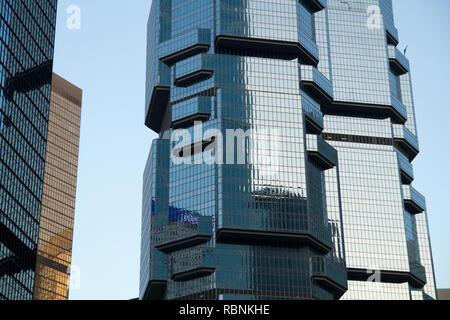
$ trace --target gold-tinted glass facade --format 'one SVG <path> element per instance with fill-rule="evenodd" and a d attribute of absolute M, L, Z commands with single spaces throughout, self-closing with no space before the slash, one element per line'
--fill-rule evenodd
<path fill-rule="evenodd" d="M 74 218 L 79 146 L 82 91 L 78 88 L 57 75 L 53 73 L 49 119 L 43 192 L 35 279 L 33 299 L 38 300 L 64 300 L 68 298 Z"/>

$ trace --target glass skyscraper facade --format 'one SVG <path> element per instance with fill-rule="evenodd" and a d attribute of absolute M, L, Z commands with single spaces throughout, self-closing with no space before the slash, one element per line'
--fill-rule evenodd
<path fill-rule="evenodd" d="M 53 58 L 57 0 L 0 0 L 0 85 L 1 89 L 0 98 L 0 299 L 28 300 L 33 298 L 33 291 L 37 256 L 46 151 Z"/>
<path fill-rule="evenodd" d="M 72 252 L 72 246 L 77 179 L 82 97 L 82 90 L 59 76 L 53 73 L 49 115 L 45 166 L 43 184 L 42 202 L 39 229 L 33 300 L 68 300 Z"/>
<path fill-rule="evenodd" d="M 148 25 L 147 70 L 145 124 L 160 135 L 153 142 L 144 175 L 140 291 L 140 299 L 436 299 L 436 294 L 425 201 L 422 195 L 411 186 L 414 179 L 411 161 L 419 154 L 408 60 L 399 50 L 391 0 L 153 0 Z"/>

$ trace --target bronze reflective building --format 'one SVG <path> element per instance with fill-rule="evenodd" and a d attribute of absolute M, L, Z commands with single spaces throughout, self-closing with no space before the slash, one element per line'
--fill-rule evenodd
<path fill-rule="evenodd" d="M 49 117 L 46 156 L 38 246 L 33 297 L 36 300 L 63 300 L 68 298 L 75 205 L 79 145 L 82 90 L 57 75 L 53 73 Z"/>

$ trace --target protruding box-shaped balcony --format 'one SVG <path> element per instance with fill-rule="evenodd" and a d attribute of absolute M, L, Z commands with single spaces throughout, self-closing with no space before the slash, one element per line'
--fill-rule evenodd
<path fill-rule="evenodd" d="M 336 261 L 332 261 L 329 257 L 325 256 L 318 256 L 310 258 L 310 271 L 312 280 L 313 280 L 323 288 L 328 290 L 334 294 L 336 300 L 340 298 L 348 289 L 347 275 L 347 271 L 345 265 Z"/>
<path fill-rule="evenodd" d="M 330 145 L 320 136 L 308 134 L 306 135 L 307 149 L 309 158 L 313 160 L 324 170 L 330 169 L 336 166 L 338 162 L 338 154 L 336 150 Z"/>
<path fill-rule="evenodd" d="M 320 105 L 315 106 L 316 103 L 305 97 L 302 94 L 302 105 L 305 116 L 307 132 L 313 134 L 321 134 L 324 128 L 323 114 L 320 110 Z"/>
<path fill-rule="evenodd" d="M 191 248 L 171 254 L 171 275 L 173 280 L 178 281 L 185 281 L 209 275 L 215 271 L 214 254 L 214 249 L 205 247 L 198 247 L 194 248 Z"/>
<path fill-rule="evenodd" d="M 177 62 L 192 56 L 208 51 L 211 44 L 211 29 L 195 29 L 182 34 L 159 45 L 158 50 L 158 58 L 163 62 L 170 65 Z"/>
<path fill-rule="evenodd" d="M 401 152 L 397 151 L 398 162 L 400 170 L 402 183 L 406 185 L 410 185 L 414 179 L 414 174 L 413 167 L 408 158 L 404 155 Z"/>
<path fill-rule="evenodd" d="M 411 186 L 409 185 L 403 185 L 403 193 L 405 209 L 410 213 L 413 214 L 418 214 L 424 212 L 426 209 L 426 201 L 424 196 Z"/>
<path fill-rule="evenodd" d="M 151 250 L 151 257 L 149 261 L 150 264 L 149 269 L 150 274 L 149 275 L 148 281 L 145 286 L 143 297 L 142 296 L 143 300 L 159 300 L 163 298 L 167 285 L 167 280 L 168 276 L 167 269 L 167 255 L 153 248 Z"/>
<path fill-rule="evenodd" d="M 388 45 L 388 47 L 389 61 L 392 68 L 396 70 L 399 75 L 403 74 L 408 73 L 410 69 L 410 65 L 408 60 L 398 49 L 398 48 L 392 45 Z"/>
<path fill-rule="evenodd" d="M 210 55 L 197 55 L 177 63 L 175 69 L 175 85 L 181 87 L 186 87 L 194 83 L 205 80 L 211 77 L 214 73 L 212 64 L 210 60 L 212 56 Z"/>
<path fill-rule="evenodd" d="M 298 46 L 299 52 L 299 58 L 301 62 L 305 62 L 304 64 L 312 65 L 313 66 L 317 66 L 319 59 L 319 50 L 317 44 L 306 34 L 302 31 L 300 30 L 298 33 L 298 38 L 299 48 Z"/>
<path fill-rule="evenodd" d="M 386 31 L 386 35 L 388 44 L 392 45 L 397 46 L 399 42 L 399 36 L 397 28 L 389 21 L 386 19 L 384 19 L 384 22 Z"/>
<path fill-rule="evenodd" d="M 425 268 L 419 263 L 409 261 L 409 270 L 405 271 L 383 270 L 376 270 L 380 277 L 380 282 L 395 283 L 404 283 L 408 282 L 412 286 L 419 289 L 424 287 L 426 283 L 426 279 Z M 367 281 L 370 275 L 367 269 L 347 268 L 348 279 L 358 281 Z"/>
<path fill-rule="evenodd" d="M 414 160 L 414 158 L 418 155 L 419 151 L 419 145 L 417 137 L 407 128 L 403 125 L 393 124 L 393 134 L 395 146 L 407 156 L 410 161 Z"/>
<path fill-rule="evenodd" d="M 321 106 L 322 111 L 325 113 L 329 113 L 333 114 L 337 112 L 340 113 L 344 112 L 346 113 L 368 115 L 379 117 L 387 117 L 391 118 L 392 122 L 396 124 L 404 124 L 407 120 L 407 109 L 400 100 L 393 95 L 391 95 L 386 104 L 378 104 L 356 103 L 351 102 L 347 101 L 337 101 L 335 96 L 331 104 L 328 106 Z"/>
<path fill-rule="evenodd" d="M 154 65 L 154 72 L 151 71 L 152 77 L 147 85 L 147 103 L 145 113 L 146 118 L 145 122 L 146 126 L 156 132 L 160 132 L 161 125 L 164 115 L 166 107 L 168 106 L 170 94 L 170 67 L 161 62 L 156 62 Z"/>
<path fill-rule="evenodd" d="M 253 55 L 276 55 L 277 57 L 291 60 L 297 58 L 304 64 L 317 65 L 319 61 L 319 50 L 311 35 L 310 30 L 302 29 L 303 25 L 299 21 L 297 12 L 300 5 L 299 1 L 281 0 L 277 1 L 276 14 L 270 14 L 263 8 L 265 7 L 261 0 L 254 0 L 240 1 L 233 3 L 226 0 L 217 0 L 217 17 L 215 46 L 216 52 L 244 52 Z M 304 0 L 313 11 L 322 10 L 326 5 L 323 0 Z M 250 9 L 253 14 L 248 14 Z"/>
<path fill-rule="evenodd" d="M 391 95 L 391 103 L 392 111 L 391 109 L 392 117 L 393 121 L 395 121 L 395 123 L 400 123 L 402 124 L 406 122 L 408 115 L 407 117 L 407 112 L 406 108 L 403 104 L 398 98 L 393 95 Z"/>
<path fill-rule="evenodd" d="M 212 217 L 199 216 L 192 222 L 181 222 L 173 223 L 157 228 L 153 229 L 153 242 L 155 247 L 161 251 L 166 252 L 170 252 L 194 246 L 208 241 L 212 235 Z"/>
<path fill-rule="evenodd" d="M 265 211 L 260 213 L 246 213 L 245 215 L 239 214 L 234 215 L 226 214 L 219 216 L 218 223 L 217 238 L 219 242 L 239 241 L 251 243 L 290 243 L 308 245 L 322 253 L 328 253 L 332 247 L 331 230 L 329 226 L 322 223 L 309 220 L 307 216 L 294 212 L 291 213 L 281 212 L 274 213 L 269 211 Z M 296 207 L 295 201 L 302 201 L 304 206 L 306 200 L 298 199 L 292 199 L 288 195 L 283 200 L 281 195 L 271 197 L 276 197 L 276 201 L 284 204 L 289 207 Z M 269 201 L 265 196 L 264 201 Z"/>
<path fill-rule="evenodd" d="M 195 121 L 203 121 L 209 119 L 211 113 L 211 109 L 212 97 L 206 96 L 200 96 L 172 105 L 172 128 L 179 128 L 185 125 L 189 126 Z"/>
<path fill-rule="evenodd" d="M 218 34 L 216 38 L 216 47 L 220 50 L 232 50 L 253 51 L 258 53 L 277 54 L 290 59 L 298 58 L 305 64 L 317 66 L 319 59 L 319 51 L 316 43 L 305 34 L 303 32 L 299 32 L 299 37 L 294 42 L 272 39 L 256 38 L 244 37 L 236 35 L 224 34 Z"/>
<path fill-rule="evenodd" d="M 423 267 L 420 263 L 411 261 L 409 262 L 410 268 L 410 273 L 411 279 L 410 277 L 409 283 L 414 287 L 419 289 L 423 288 L 426 284 L 427 283 L 426 272 L 424 265 Z"/>
<path fill-rule="evenodd" d="M 331 81 L 327 78 L 316 68 L 312 66 L 306 65 L 300 65 L 300 69 L 299 71 L 302 89 L 316 99 L 320 104 L 325 105 L 329 104 L 333 99 L 333 89 Z"/>

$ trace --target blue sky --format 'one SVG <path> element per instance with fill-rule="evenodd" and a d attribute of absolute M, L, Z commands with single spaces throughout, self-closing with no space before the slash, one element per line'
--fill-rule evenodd
<path fill-rule="evenodd" d="M 128 299 L 138 296 L 142 174 L 151 142 L 155 135 L 143 126 L 145 72 L 146 26 L 151 0 L 59 0 L 54 71 L 84 90 L 73 257 L 73 264 L 81 270 L 80 289 L 71 290 L 70 299 Z M 450 0 L 393 0 L 397 27 L 400 32 L 400 50 L 408 45 L 407 55 L 412 65 L 413 86 L 421 147 L 421 153 L 414 162 L 416 179 L 413 185 L 427 197 L 433 250 L 438 287 L 450 287 L 450 252 L 449 248 L 450 212 L 447 205 L 450 194 L 450 168 L 448 164 L 450 156 L 450 144 L 445 133 L 450 116 L 449 102 L 450 98 L 450 42 L 446 33 L 450 28 Z M 66 26 L 68 7 L 75 4 L 81 8 L 81 30 L 69 30 Z"/>

